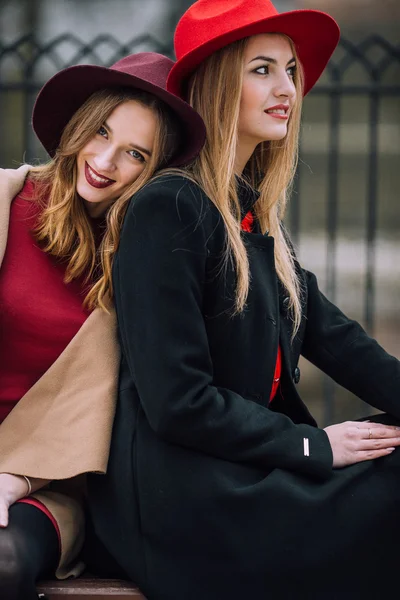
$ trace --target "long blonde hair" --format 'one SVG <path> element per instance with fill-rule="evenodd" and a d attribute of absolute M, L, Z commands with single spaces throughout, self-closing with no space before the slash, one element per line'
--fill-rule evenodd
<path fill-rule="evenodd" d="M 93 94 L 77 111 L 64 129 L 55 157 L 45 165 L 33 167 L 29 176 L 39 185 L 35 185 L 35 200 L 41 203 L 42 208 L 35 234 L 44 251 L 66 262 L 65 283 L 69 282 L 83 275 L 88 288 L 84 303 L 89 309 L 100 307 L 107 311 L 113 294 L 112 281 L 112 265 L 115 253 L 119 245 L 120 231 L 129 200 L 152 176 L 157 169 L 166 165 L 176 149 L 178 140 L 176 119 L 162 102 L 151 94 L 140 90 L 123 88 L 116 90 L 101 90 Z M 76 156 L 95 134 L 118 105 L 129 100 L 134 100 L 154 111 L 158 118 L 152 155 L 141 174 L 112 205 L 107 211 L 105 233 L 98 248 L 96 248 L 95 239 L 87 212 L 76 190 L 77 176 Z"/>
<path fill-rule="evenodd" d="M 196 181 L 219 209 L 227 230 L 226 262 L 233 259 L 236 269 L 237 279 L 235 313 L 239 313 L 244 309 L 249 289 L 249 265 L 246 249 L 241 237 L 240 210 L 235 174 L 235 162 L 238 134 L 238 126 L 243 75 L 243 57 L 248 38 L 233 43 L 214 53 L 201 64 L 190 80 L 188 95 L 190 104 L 204 119 L 207 131 L 207 142 L 187 174 Z M 263 142 L 257 146 L 245 169 L 251 183 L 261 194 L 254 208 L 262 230 L 275 238 L 275 261 L 277 274 L 290 298 L 289 308 L 293 321 L 293 338 L 299 328 L 301 317 L 301 288 L 295 268 L 293 253 L 285 237 L 281 223 L 284 216 L 289 193 L 297 164 L 303 78 L 301 66 L 297 61 L 295 80 L 297 96 L 288 125 L 288 132 L 284 140 Z M 294 46 L 289 40 L 295 54 Z"/>

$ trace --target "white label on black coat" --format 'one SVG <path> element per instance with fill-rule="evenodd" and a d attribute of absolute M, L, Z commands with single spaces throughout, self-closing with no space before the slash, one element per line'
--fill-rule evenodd
<path fill-rule="evenodd" d="M 303 438 L 304 454 L 304 456 L 309 456 L 309 439 L 307 438 Z"/>

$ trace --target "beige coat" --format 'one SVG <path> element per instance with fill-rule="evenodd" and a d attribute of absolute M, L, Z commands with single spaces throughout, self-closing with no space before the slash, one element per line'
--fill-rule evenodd
<path fill-rule="evenodd" d="M 61 536 L 61 559 L 56 575 L 60 578 L 79 574 L 85 565 L 77 562 L 77 556 L 82 547 L 84 535 L 84 516 L 81 502 L 73 491 L 77 480 L 66 481 L 88 472 L 106 472 L 115 406 L 119 361 L 119 350 L 116 338 L 116 322 L 115 313 L 107 314 L 99 308 L 91 313 L 78 332 L 52 366 L 22 398 L 0 426 L 0 472 L 4 472 L 52 480 L 50 486 L 32 495 L 45 504 L 54 516 L 59 525 Z M 15 170 L 0 169 L 0 267 L 6 248 L 10 207 L 12 201 L 22 188 L 30 166 L 24 165 Z"/>

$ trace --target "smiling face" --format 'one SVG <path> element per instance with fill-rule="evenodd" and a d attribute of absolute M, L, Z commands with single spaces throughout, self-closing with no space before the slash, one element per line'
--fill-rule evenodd
<path fill-rule="evenodd" d="M 157 124 L 157 116 L 154 110 L 143 105 L 135 100 L 128 100 L 118 105 L 112 112 L 94 136 L 79 152 L 77 156 L 77 193 L 83 200 L 90 216 L 96 218 L 101 216 L 113 202 L 119 198 L 122 194 L 139 176 L 145 168 L 153 150 Z"/>
<path fill-rule="evenodd" d="M 296 98 L 296 90 L 294 82 L 296 63 L 291 46 L 287 38 L 278 34 L 262 34 L 250 37 L 244 52 L 243 67 L 243 78 L 238 129 L 239 139 L 238 152 L 246 162 L 258 144 L 265 141 L 280 140 L 286 136 L 289 117 Z"/>

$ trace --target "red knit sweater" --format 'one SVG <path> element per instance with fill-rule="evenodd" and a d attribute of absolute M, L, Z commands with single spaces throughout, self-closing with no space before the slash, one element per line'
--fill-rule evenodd
<path fill-rule="evenodd" d="M 7 246 L 0 274 L 0 424 L 20 399 L 52 365 L 78 331 L 88 316 L 88 312 L 82 306 L 84 291 L 82 281 L 76 280 L 68 284 L 64 284 L 65 265 L 41 250 L 32 233 L 38 214 L 38 206 L 34 201 L 30 201 L 34 190 L 32 182 L 27 181 L 20 195 L 12 202 Z"/>

